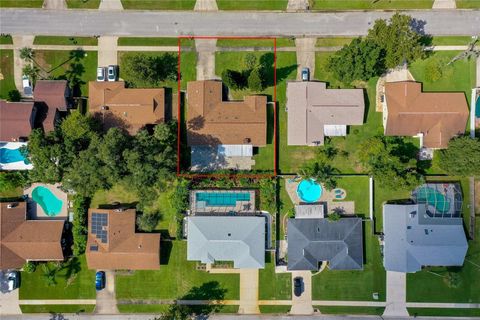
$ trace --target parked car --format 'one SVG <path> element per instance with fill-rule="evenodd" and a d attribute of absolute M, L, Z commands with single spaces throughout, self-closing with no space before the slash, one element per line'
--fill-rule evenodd
<path fill-rule="evenodd" d="M 97 70 L 97 81 L 106 81 L 106 68 L 104 67 L 98 67 Z"/>
<path fill-rule="evenodd" d="M 33 94 L 33 92 L 30 80 L 28 76 L 24 75 L 22 77 L 22 84 L 25 97 L 26 96 L 31 97 Z"/>
<path fill-rule="evenodd" d="M 95 284 L 96 290 L 101 290 L 105 288 L 105 281 L 106 283 L 105 272 L 103 271 L 97 271 L 96 274 L 95 280 Z"/>
<path fill-rule="evenodd" d="M 108 77 L 108 81 L 117 81 L 118 74 L 118 66 L 114 65 L 109 65 L 107 71 Z"/>
<path fill-rule="evenodd" d="M 16 271 L 11 271 L 7 273 L 7 277 L 8 291 L 12 291 L 18 288 L 19 286 L 19 273 Z"/>
<path fill-rule="evenodd" d="M 296 297 L 300 297 L 303 292 L 303 278 L 301 277 L 298 277 L 294 278 L 294 293 Z"/>
<path fill-rule="evenodd" d="M 310 79 L 310 73 L 309 68 L 303 68 L 302 71 L 302 81 L 309 81 Z"/>

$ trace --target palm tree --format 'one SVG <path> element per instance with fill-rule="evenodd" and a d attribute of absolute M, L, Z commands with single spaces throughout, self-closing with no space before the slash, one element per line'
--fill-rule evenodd
<path fill-rule="evenodd" d="M 33 61 L 34 61 L 35 53 L 35 52 L 32 48 L 28 47 L 24 47 L 20 49 L 20 58 L 28 62 Z"/>
<path fill-rule="evenodd" d="M 56 274 L 58 269 L 56 268 L 50 268 L 48 264 L 49 263 L 46 263 L 42 265 L 43 273 L 47 286 L 52 286 L 56 285 Z"/>
<path fill-rule="evenodd" d="M 336 183 L 336 179 L 334 175 L 338 170 L 327 163 L 323 162 L 316 162 L 312 163 L 309 163 L 303 166 L 300 170 L 299 175 L 307 179 L 312 179 L 322 183 L 327 190 L 331 190 L 335 188 L 337 184 Z"/>

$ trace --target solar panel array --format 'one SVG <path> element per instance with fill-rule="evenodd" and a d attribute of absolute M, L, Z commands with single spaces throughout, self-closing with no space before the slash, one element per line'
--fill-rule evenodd
<path fill-rule="evenodd" d="M 96 238 L 101 240 L 102 243 L 107 243 L 108 241 L 108 235 L 107 230 L 103 230 L 105 229 L 103 228 L 108 226 L 108 215 L 104 213 L 92 213 L 91 228 L 91 230 L 92 234 L 96 235 Z"/>

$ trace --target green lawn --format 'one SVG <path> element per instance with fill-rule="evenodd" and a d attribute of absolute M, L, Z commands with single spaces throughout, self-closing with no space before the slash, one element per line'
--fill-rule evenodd
<path fill-rule="evenodd" d="M 415 317 L 420 316 L 430 316 L 435 317 L 433 316 L 450 317 L 476 317 L 480 316 L 480 309 L 472 309 L 450 308 L 407 308 L 410 315 Z"/>
<path fill-rule="evenodd" d="M 272 39 L 218 39 L 216 45 L 219 47 L 268 47 L 273 49 L 273 45 L 274 41 L 272 37 Z M 293 38 L 276 38 L 276 47 L 295 47 L 295 42 Z"/>
<path fill-rule="evenodd" d="M 20 310 L 21 308 L 22 313 L 91 313 L 95 310 L 95 305 L 86 305 L 76 304 L 74 305 L 20 305 Z"/>
<path fill-rule="evenodd" d="M 243 0 L 239 1 L 227 0 L 216 0 L 219 10 L 286 10 L 288 0 Z"/>
<path fill-rule="evenodd" d="M 436 46 L 443 45 L 468 45 L 471 41 L 472 40 L 470 36 L 434 36 L 432 40 L 432 45 L 438 45 Z"/>
<path fill-rule="evenodd" d="M 341 306 L 315 306 L 313 307 L 319 309 L 322 314 L 329 314 L 350 315 L 382 315 L 384 311 L 385 307 L 361 307 Z"/>
<path fill-rule="evenodd" d="M 74 93 L 75 96 L 88 96 L 88 82 L 96 79 L 97 57 L 97 51 L 85 51 L 83 57 L 75 58 L 76 51 L 54 50 L 35 50 L 35 59 L 37 62 L 43 69 L 40 73 L 41 77 L 59 79 L 68 79 L 74 76 L 74 77 L 79 78 L 80 83 L 79 92 Z M 73 73 L 69 71 L 73 69 Z"/>
<path fill-rule="evenodd" d="M 124 9 L 149 10 L 193 10 L 196 0 L 121 0 Z"/>
<path fill-rule="evenodd" d="M 33 8 L 41 8 L 43 4 L 43 0 L 20 0 L 22 1 L 16 0 L 1 0 L 0 3 L 0 7 L 12 7 Z"/>
<path fill-rule="evenodd" d="M 341 47 L 350 43 L 354 38 L 352 37 L 325 37 L 321 38 L 317 38 L 316 45 L 318 47 Z"/>
<path fill-rule="evenodd" d="M 278 104 L 277 110 L 284 110 L 285 100 L 286 80 L 296 77 L 296 57 L 294 52 L 277 52 L 277 98 Z M 272 171 L 274 158 L 273 139 L 273 110 L 269 108 L 269 119 L 267 137 L 267 146 L 258 148 L 258 152 L 253 156 L 256 163 L 254 169 L 265 171 Z M 216 52 L 216 74 L 220 75 L 222 71 L 229 68 L 240 71 L 243 70 L 243 61 L 247 52 Z M 264 59 L 268 61 L 269 69 L 267 79 L 268 85 L 266 89 L 258 93 L 267 95 L 268 101 L 273 101 L 273 53 L 254 52 L 253 54 L 257 57 L 257 60 Z M 245 95 L 256 94 L 248 89 L 242 90 L 230 90 L 233 99 L 243 99 Z"/>
<path fill-rule="evenodd" d="M 204 271 L 196 270 L 197 263 L 193 261 L 186 261 L 186 255 L 187 245 L 186 241 L 163 241 L 161 245 L 161 254 L 162 258 L 160 269 L 153 271 L 137 271 L 132 275 L 116 275 L 116 295 L 117 299 L 172 299 L 181 297 L 194 287 L 197 287 L 209 282 L 218 282 L 220 287 L 227 290 L 225 294 L 225 299 L 239 299 L 239 274 L 210 274 Z"/>
<path fill-rule="evenodd" d="M 261 313 L 272 314 L 285 314 L 289 312 L 291 308 L 291 306 L 289 305 L 260 305 L 259 308 Z"/>
<path fill-rule="evenodd" d="M 369 180 L 368 176 L 343 176 L 337 178 L 337 187 L 345 189 L 347 196 L 343 201 L 355 201 L 355 212 L 357 215 L 361 215 L 368 219 L 369 213 Z"/>
<path fill-rule="evenodd" d="M 383 204 L 391 200 L 395 200 L 410 199 L 411 190 L 395 190 L 388 188 L 383 185 L 379 183 L 374 181 L 374 204 L 375 226 L 375 232 L 381 232 L 383 229 L 383 215 L 382 217 L 383 209 Z"/>
<path fill-rule="evenodd" d="M 98 8 L 100 4 L 100 0 L 66 0 L 67 2 L 67 7 L 70 9 L 98 9 Z"/>
<path fill-rule="evenodd" d="M 348 300 L 373 301 L 372 293 L 379 292 L 380 301 L 385 301 L 386 295 L 386 274 L 383 266 L 377 237 L 372 235 L 371 222 L 364 222 L 364 252 L 365 256 L 364 269 L 361 271 L 342 271 L 326 269 L 320 273 L 312 277 L 312 296 L 314 300 Z"/>
<path fill-rule="evenodd" d="M 172 37 L 119 37 L 118 40 L 118 45 L 121 46 L 178 46 L 178 38 Z M 181 39 L 181 43 L 182 47 L 190 47 L 194 46 L 194 40 L 188 39 Z"/>
<path fill-rule="evenodd" d="M 433 4 L 433 0 L 381 0 L 377 1 L 365 0 L 314 0 L 314 4 L 312 8 L 315 10 L 361 10 L 384 9 L 431 9 Z"/>
<path fill-rule="evenodd" d="M 95 274 L 95 270 L 88 270 L 87 267 L 85 256 L 79 256 L 79 263 L 80 271 L 76 276 L 75 280 L 70 284 L 67 283 L 66 274 L 69 271 L 65 269 L 59 271 L 56 276 L 56 280 L 57 284 L 53 286 L 48 286 L 45 280 L 44 272 L 41 266 L 38 266 L 35 272 L 30 274 L 25 272 L 21 272 L 21 282 L 22 282 L 19 293 L 20 300 L 39 299 L 95 299 L 95 288 L 94 284 Z M 49 265 L 53 267 L 54 263 L 50 261 Z"/>
<path fill-rule="evenodd" d="M 280 221 L 277 223 L 279 230 L 278 234 L 279 240 L 285 240 L 285 230 L 286 226 L 284 224 L 286 217 L 284 216 L 294 217 L 294 206 L 289 195 L 286 190 L 285 185 L 286 184 L 285 179 L 280 178 L 279 181 L 279 212 L 280 210 L 279 219 Z"/>
<path fill-rule="evenodd" d="M 259 270 L 259 300 L 291 300 L 291 273 L 275 273 L 275 265 L 274 254 L 266 252 L 265 260 L 265 268 Z"/>
<path fill-rule="evenodd" d="M 456 4 L 457 8 L 470 9 L 476 9 L 480 8 L 480 0 L 456 0 Z"/>
<path fill-rule="evenodd" d="M 66 45 L 91 46 L 95 46 L 98 44 L 98 40 L 93 37 L 78 37 L 56 36 L 35 36 L 34 43 L 36 45 Z"/>
<path fill-rule="evenodd" d="M 117 307 L 121 314 L 122 313 L 160 313 L 168 311 L 171 305 L 159 304 L 117 304 Z"/>
<path fill-rule="evenodd" d="M 9 35 L 0 35 L 0 44 L 13 44 L 13 41 L 11 36 Z"/>
<path fill-rule="evenodd" d="M 16 89 L 14 81 L 13 58 L 13 50 L 0 50 L 0 71 L 3 77 L 0 81 L 0 98 L 4 99 L 8 98 L 8 92 Z"/>
<path fill-rule="evenodd" d="M 181 88 L 184 90 L 188 81 L 192 81 L 196 79 L 196 52 L 181 52 Z M 122 58 L 129 55 L 133 55 L 141 53 L 149 56 L 153 56 L 167 54 L 167 52 L 139 52 L 118 52 L 118 58 L 120 69 L 120 77 L 122 77 L 121 71 L 122 69 Z M 176 80 L 172 81 L 166 81 L 160 85 L 170 88 L 175 95 L 177 92 L 177 81 Z M 175 58 L 178 57 L 178 53 L 174 52 L 168 52 L 168 54 L 172 54 Z M 176 112 L 176 106 L 173 106 L 174 112 Z"/>

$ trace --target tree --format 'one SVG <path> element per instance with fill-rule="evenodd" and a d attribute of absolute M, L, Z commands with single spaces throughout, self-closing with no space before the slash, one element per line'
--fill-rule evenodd
<path fill-rule="evenodd" d="M 52 132 L 46 135 L 39 129 L 34 129 L 29 137 L 29 142 L 26 147 L 29 159 L 33 165 L 33 169 L 29 171 L 29 176 L 32 181 L 40 181 L 48 183 L 55 183 L 60 181 L 63 175 L 63 168 L 61 164 L 63 151 L 63 145 L 60 143 L 61 139 L 57 132 Z"/>
<path fill-rule="evenodd" d="M 422 35 L 413 28 L 413 20 L 411 16 L 396 13 L 387 21 L 383 19 L 376 20 L 374 26 L 368 31 L 367 39 L 372 41 L 375 44 L 382 49 L 385 55 L 385 64 L 387 68 L 394 68 L 406 61 L 407 63 L 411 63 L 417 59 L 425 57 L 424 48 L 422 42 Z"/>
<path fill-rule="evenodd" d="M 448 175 L 472 176 L 476 176 L 480 175 L 480 139 L 477 138 L 473 139 L 465 136 L 452 139 L 449 143 L 447 149 L 440 151 L 440 159 L 439 164 L 442 169 L 446 171 Z"/>
<path fill-rule="evenodd" d="M 445 282 L 449 288 L 457 288 L 461 286 L 462 280 L 461 276 L 456 272 L 448 272 L 444 279 Z"/>
<path fill-rule="evenodd" d="M 227 87 L 232 89 L 235 90 L 239 90 L 245 88 L 246 79 L 242 73 L 234 70 L 226 69 L 221 73 L 222 80 Z"/>
<path fill-rule="evenodd" d="M 362 80 L 366 81 L 372 77 L 379 75 L 385 71 L 382 49 L 371 40 L 363 40 L 360 38 L 356 38 L 348 45 L 344 46 L 341 50 L 336 52 L 328 61 L 328 67 L 334 74 L 336 78 L 346 83 L 350 83 L 355 80 Z"/>
<path fill-rule="evenodd" d="M 5 192 L 6 193 L 10 192 L 15 189 L 21 187 L 25 184 L 27 179 L 26 178 L 22 172 L 18 171 L 2 171 L 4 172 L 0 172 L 0 192 Z"/>
<path fill-rule="evenodd" d="M 314 162 L 312 163 L 308 163 L 303 166 L 300 170 L 300 175 L 307 179 L 312 179 L 316 181 L 321 182 L 327 190 L 331 190 L 336 188 L 336 179 L 334 175 L 338 170 L 333 167 L 325 162 Z"/>
<path fill-rule="evenodd" d="M 54 286 L 57 284 L 56 279 L 56 277 L 58 270 L 55 266 L 50 266 L 49 263 L 43 263 L 42 266 L 43 276 L 47 286 Z"/>
<path fill-rule="evenodd" d="M 182 213 L 188 209 L 189 195 L 189 185 L 190 185 L 189 181 L 184 179 L 181 179 L 177 181 L 174 192 L 170 200 L 170 203 L 177 213 Z"/>
<path fill-rule="evenodd" d="M 145 231 L 149 232 L 153 231 L 156 227 L 160 218 L 160 214 L 157 212 L 153 213 L 144 213 L 138 216 L 136 220 L 137 225 L 139 229 Z"/>
<path fill-rule="evenodd" d="M 130 54 L 125 56 L 122 60 L 122 73 L 125 80 L 131 87 L 159 87 L 162 81 L 172 80 L 176 80 L 177 74 L 177 58 L 170 53 L 164 53 L 160 55 L 152 56 L 148 56 L 142 53 L 138 54 Z"/>
<path fill-rule="evenodd" d="M 247 70 L 252 70 L 256 67 L 257 63 L 257 59 L 255 55 L 252 53 L 247 53 L 244 58 L 244 65 Z"/>
<path fill-rule="evenodd" d="M 263 86 L 262 75 L 260 68 L 257 67 L 252 70 L 249 75 L 247 80 L 249 89 L 255 92 L 259 92 L 263 90 Z"/>
<path fill-rule="evenodd" d="M 21 101 L 21 94 L 18 90 L 14 89 L 15 90 L 10 90 L 8 93 L 8 98 L 7 100 L 11 102 L 17 102 Z"/>
<path fill-rule="evenodd" d="M 28 273 L 32 273 L 35 272 L 37 266 L 35 262 L 31 261 L 27 261 L 23 266 L 23 271 Z"/>
<path fill-rule="evenodd" d="M 332 212 L 332 213 L 327 216 L 329 217 L 327 217 L 329 221 L 333 222 L 337 221 L 341 219 L 341 215 L 337 212 Z"/>
<path fill-rule="evenodd" d="M 276 184 L 275 180 L 271 179 L 261 179 L 259 182 L 260 200 L 260 204 L 261 202 L 262 209 L 266 210 L 272 213 L 276 212 Z"/>
<path fill-rule="evenodd" d="M 23 74 L 27 76 L 33 83 L 35 83 L 38 77 L 38 75 L 40 70 L 37 66 L 30 64 L 28 64 L 24 66 L 22 70 Z"/>
<path fill-rule="evenodd" d="M 126 149 L 130 148 L 131 138 L 128 134 L 117 128 L 112 128 L 107 131 L 97 148 L 97 156 L 105 167 L 106 177 L 110 184 L 113 184 L 118 181 L 127 174 L 127 170 L 125 160 L 123 154 Z"/>
<path fill-rule="evenodd" d="M 443 74 L 443 70 L 446 66 L 441 63 L 439 59 L 432 57 L 434 58 L 430 59 L 426 62 L 425 69 L 425 80 L 428 82 L 433 82 L 437 81 L 442 78 Z"/>
<path fill-rule="evenodd" d="M 74 215 L 72 231 L 73 237 L 73 252 L 74 256 L 78 256 L 84 253 L 86 248 L 88 231 L 87 226 L 87 215 L 89 204 L 89 200 L 79 195 L 75 195 L 73 198 L 73 209 Z"/>
<path fill-rule="evenodd" d="M 20 55 L 20 58 L 28 62 L 33 61 L 35 56 L 35 52 L 32 48 L 28 47 L 24 47 L 19 50 Z"/>

